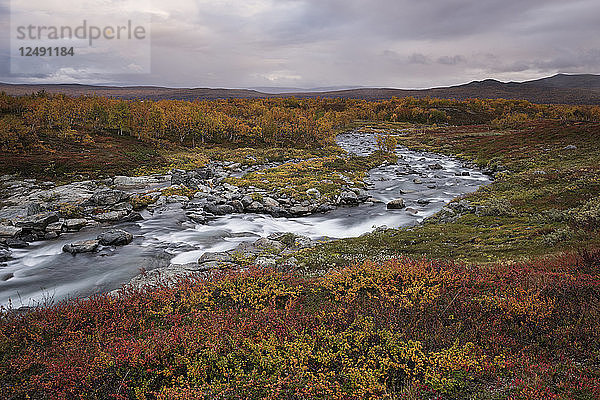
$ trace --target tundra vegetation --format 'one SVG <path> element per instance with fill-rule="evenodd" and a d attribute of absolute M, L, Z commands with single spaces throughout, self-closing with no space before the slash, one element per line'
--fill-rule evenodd
<path fill-rule="evenodd" d="M 239 186 L 276 186 L 299 198 L 314 186 L 325 196 L 334 194 L 340 174 L 358 182 L 370 168 L 392 160 L 395 145 L 448 154 L 472 162 L 495 176 L 494 183 L 452 203 L 422 225 L 404 229 L 381 229 L 358 238 L 331 241 L 294 255 L 304 267 L 290 273 L 271 268 L 226 271 L 164 283 L 153 289 L 123 289 L 117 294 L 68 301 L 20 313 L 8 309 L 0 313 L 0 394 L 2 398 L 179 399 L 315 398 L 358 399 L 600 399 L 600 106 L 539 105 L 515 100 L 481 100 L 395 99 L 379 101 L 324 99 L 231 100 L 180 102 L 38 95 L 22 97 L 0 96 L 0 172 L 61 181 L 135 172 L 141 174 L 175 168 L 194 169 L 212 160 L 226 160 L 248 165 L 277 161 L 284 164 L 231 181 Z M 335 134 L 351 128 L 380 133 L 379 151 L 367 157 L 349 156 L 335 146 Z"/>

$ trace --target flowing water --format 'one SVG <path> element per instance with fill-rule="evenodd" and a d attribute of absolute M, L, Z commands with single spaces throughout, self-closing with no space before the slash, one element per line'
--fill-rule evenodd
<path fill-rule="evenodd" d="M 174 264 L 194 263 L 204 252 L 230 250 L 243 241 L 250 241 L 275 232 L 292 232 L 316 239 L 324 236 L 335 238 L 355 237 L 384 225 L 393 228 L 414 225 L 439 211 L 445 203 L 490 182 L 490 178 L 476 170 L 466 167 L 458 160 L 442 155 L 413 151 L 399 147 L 396 152 L 400 158 L 396 164 L 379 167 L 370 171 L 366 180 L 369 194 L 383 203 L 363 204 L 357 207 L 341 207 L 328 213 L 298 218 L 279 218 L 255 214 L 235 214 L 219 217 L 205 225 L 196 225 L 187 219 L 180 205 L 172 204 L 162 210 L 143 214 L 145 220 L 139 222 L 118 224 L 113 227 L 127 230 L 136 236 L 130 245 L 114 248 L 104 248 L 96 253 L 72 255 L 61 251 L 65 244 L 94 238 L 106 228 L 93 228 L 74 233 L 65 233 L 55 240 L 34 242 L 26 249 L 13 251 L 13 259 L 0 272 L 0 305 L 17 307 L 48 303 L 71 297 L 88 296 L 118 288 L 140 273 L 141 268 L 148 270 Z M 375 136 L 370 134 L 348 133 L 337 136 L 338 144 L 348 152 L 361 155 L 370 154 L 376 147 Z M 386 210 L 386 202 L 400 197 L 404 199 L 407 209 L 399 210 Z M 442 169 L 430 169 L 433 164 L 439 164 Z"/>

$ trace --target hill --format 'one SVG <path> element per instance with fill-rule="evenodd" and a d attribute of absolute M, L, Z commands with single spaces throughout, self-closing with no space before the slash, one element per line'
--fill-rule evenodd
<path fill-rule="evenodd" d="M 559 74 L 554 76 L 525 82 L 502 82 L 491 79 L 476 81 L 457 86 L 423 89 L 363 88 L 340 90 L 311 91 L 279 93 L 266 93 L 267 89 L 262 91 L 246 89 L 206 88 L 172 88 L 149 86 L 139 86 L 123 87 L 70 84 L 45 85 L 0 84 L 0 91 L 13 95 L 23 95 L 44 90 L 50 93 L 64 93 L 72 96 L 95 95 L 130 99 L 139 98 L 157 100 L 167 99 L 178 100 L 189 100 L 202 99 L 207 100 L 229 98 L 254 98 L 287 97 L 313 98 L 318 97 L 375 100 L 388 99 L 394 97 L 402 98 L 407 97 L 424 98 L 429 97 L 462 100 L 470 98 L 489 98 L 520 99 L 541 104 L 584 104 L 595 105 L 600 104 L 600 75 L 571 75 Z"/>

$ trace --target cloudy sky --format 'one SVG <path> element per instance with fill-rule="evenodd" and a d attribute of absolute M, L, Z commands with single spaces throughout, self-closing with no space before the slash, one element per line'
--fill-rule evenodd
<path fill-rule="evenodd" d="M 146 0 L 81 0 L 82 7 L 73 9 L 74 2 L 65 0 L 39 1 L 47 7 L 38 15 L 32 11 L 36 0 L 5 0 L 0 5 L 2 31 L 9 32 L 0 43 L 0 82 L 83 83 L 130 85 L 144 84 L 192 87 L 285 87 L 364 86 L 410 88 L 441 86 L 489 78 L 520 81 L 559 73 L 600 73 L 600 0 L 200 0 L 194 1 L 174 0 L 153 2 Z M 139 11 L 147 16 L 151 29 L 148 54 L 142 51 L 139 43 L 127 44 L 128 49 L 107 47 L 87 52 L 84 60 L 63 60 L 57 65 L 48 65 L 34 73 L 21 68 L 13 39 L 15 22 L 30 17 L 30 23 L 46 24 L 49 17 L 54 24 L 95 18 L 89 12 L 91 4 L 114 10 L 122 18 L 139 18 Z M 140 55 L 148 55 L 150 73 L 140 66 Z M 120 63 L 133 71 L 120 69 Z"/>

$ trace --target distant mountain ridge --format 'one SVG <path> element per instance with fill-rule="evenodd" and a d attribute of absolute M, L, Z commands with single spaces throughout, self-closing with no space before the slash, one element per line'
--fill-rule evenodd
<path fill-rule="evenodd" d="M 136 86 L 124 87 L 71 84 L 37 84 L 29 85 L 0 83 L 0 91 L 13 95 L 24 95 L 44 90 L 50 93 L 62 93 L 75 96 L 86 95 L 95 95 L 129 99 L 150 99 L 154 100 L 169 99 L 182 100 L 244 98 L 263 98 L 286 97 L 313 98 L 317 97 L 373 100 L 388 99 L 392 97 L 414 97 L 418 98 L 431 97 L 461 100 L 469 98 L 491 98 L 520 99 L 543 104 L 581 104 L 600 105 L 600 75 L 584 74 L 576 75 L 558 74 L 553 76 L 524 82 L 502 82 L 492 79 L 477 81 L 455 86 L 426 89 L 360 88 L 354 88 L 341 90 L 307 91 L 280 93 L 274 87 L 271 93 L 250 89 L 198 88 L 172 88 L 148 86 Z"/>

